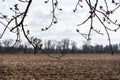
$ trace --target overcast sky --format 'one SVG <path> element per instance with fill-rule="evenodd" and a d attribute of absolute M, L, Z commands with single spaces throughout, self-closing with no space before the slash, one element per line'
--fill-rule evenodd
<path fill-rule="evenodd" d="M 89 32 L 88 31 L 90 24 L 89 22 L 81 26 L 75 26 L 80 23 L 87 18 L 88 15 L 89 17 L 88 8 L 89 7 L 85 6 L 85 3 L 82 3 L 82 5 L 84 5 L 83 9 L 79 8 L 77 12 L 75 13 L 73 13 L 73 9 L 75 8 L 75 4 L 76 4 L 78 0 L 57 0 L 59 1 L 59 5 L 58 6 L 63 9 L 62 11 L 58 11 L 56 12 L 56 16 L 58 20 L 58 23 L 52 26 L 49 30 L 45 31 L 41 31 L 41 28 L 43 28 L 49 25 L 52 17 L 51 11 L 52 11 L 51 7 L 51 3 L 45 4 L 44 3 L 45 0 L 33 0 L 32 4 L 28 13 L 28 15 L 25 20 L 25 24 L 27 24 L 26 29 L 29 29 L 30 31 L 30 35 L 33 36 L 38 37 L 44 40 L 48 40 L 49 39 L 53 40 L 57 40 L 59 41 L 66 38 L 77 42 L 79 46 L 80 45 L 84 43 L 83 42 L 87 41 L 81 35 L 76 32 L 76 28 L 77 29 L 81 30 L 79 31 L 85 33 L 85 32 Z M 108 44 L 108 42 L 106 34 L 103 27 L 102 26 L 96 19 L 94 22 L 94 26 L 97 30 L 101 30 L 104 34 L 102 37 L 101 35 L 94 33 L 96 32 L 92 32 L 91 36 L 92 38 L 91 42 L 93 45 L 96 44 Z M 12 13 L 9 9 L 9 7 L 13 7 L 13 4 L 18 3 L 20 3 L 16 0 L 5 0 L 5 2 L 2 2 L 2 0 L 0 2 L 1 3 L 0 8 L 0 12 L 5 13 L 7 15 L 11 15 Z M 110 34 L 112 42 L 113 43 L 120 43 L 120 30 L 116 31 L 118 32 L 109 32 L 112 34 Z M 119 14 L 120 8 L 117 12 L 116 10 L 116 14 L 113 15 L 112 19 L 115 20 L 115 18 L 120 19 L 120 12 Z M 14 35 L 10 35 L 9 31 L 8 31 L 3 38 L 5 39 L 9 38 L 13 38 Z M 19 4 L 18 7 L 20 7 L 21 10 L 25 10 L 24 9 L 25 4 L 23 3 L 21 4 Z M 0 27 L 0 32 L 2 31 L 4 27 L 1 24 Z M 102 5 L 100 4 L 104 5 L 104 2 L 101 1 L 99 4 Z M 111 5 L 108 7 L 113 8 L 114 8 L 114 5 Z M 110 27 L 114 27 L 113 25 L 109 25 Z M 93 0 L 94 3 L 95 0 Z M 120 21 L 119 19 L 118 21 Z"/>

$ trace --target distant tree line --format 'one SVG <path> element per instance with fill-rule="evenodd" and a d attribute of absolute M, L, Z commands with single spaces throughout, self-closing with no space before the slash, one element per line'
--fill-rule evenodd
<path fill-rule="evenodd" d="M 61 41 L 51 40 L 47 40 L 43 42 L 41 39 L 35 39 L 34 42 L 35 40 L 36 44 L 41 46 L 41 49 L 37 48 L 37 47 L 35 48 L 37 53 L 56 53 L 54 54 L 61 53 L 69 53 L 73 54 L 78 53 L 110 53 L 111 49 L 110 51 L 110 46 L 108 45 L 105 46 L 101 45 L 93 45 L 95 46 L 88 44 L 90 43 L 85 43 L 79 48 L 77 47 L 77 43 L 74 41 L 72 41 L 68 39 L 62 39 Z M 26 43 L 22 44 L 24 43 L 18 43 L 17 45 L 17 42 L 14 46 L 14 43 L 15 41 L 11 39 L 8 39 L 0 41 L 0 53 L 34 53 L 34 49 L 33 48 L 29 46 L 29 42 L 28 44 Z M 113 44 L 112 46 L 114 53 L 120 53 L 120 44 Z"/>

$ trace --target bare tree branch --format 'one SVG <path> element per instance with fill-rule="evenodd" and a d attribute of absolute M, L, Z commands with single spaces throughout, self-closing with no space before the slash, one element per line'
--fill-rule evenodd
<path fill-rule="evenodd" d="M 108 37 L 110 48 L 111 46 L 111 52 L 113 55 L 112 43 L 111 45 L 111 40 L 110 36 L 109 31 L 113 31 L 116 32 L 120 27 L 120 23 L 117 23 L 117 20 L 113 21 L 112 19 L 111 21 L 110 15 L 111 15 L 120 7 L 120 3 L 118 2 L 114 2 L 116 1 L 112 0 L 111 4 L 115 4 L 116 6 L 113 10 L 109 10 L 109 6 L 108 1 L 104 0 L 105 5 L 104 8 L 105 6 L 104 10 L 102 5 L 101 4 L 99 8 L 101 9 L 98 9 L 97 7 L 99 2 L 98 1 L 99 0 L 96 0 L 96 2 L 93 4 L 91 0 L 85 0 L 84 2 L 86 2 L 89 7 L 89 11 L 88 9 L 89 13 L 89 17 L 86 18 L 86 20 L 76 26 L 79 26 L 85 24 L 89 19 L 90 21 L 90 28 L 88 34 L 85 34 L 85 37 L 82 32 L 81 34 L 79 29 L 75 30 L 80 33 L 82 36 L 88 40 L 92 39 L 89 37 L 92 35 L 90 35 L 92 31 L 94 31 L 98 33 L 99 34 L 103 35 L 104 34 L 99 31 L 101 30 L 97 31 L 98 30 L 94 29 L 94 25 L 93 24 L 95 20 L 95 16 L 98 20 L 103 26 L 104 27 Z M 114 25 L 118 27 L 114 29 L 109 28 L 111 27 L 106 26 L 104 22 L 107 22 L 108 24 L 112 23 Z M 78 7 L 77 7 L 79 2 L 80 5 L 80 1 L 82 3 L 83 1 L 81 1 L 78 0 L 78 4 L 77 2 L 74 13 L 76 11 Z M 102 21 L 100 17 L 102 17 L 97 15 L 100 14 L 105 17 L 103 17 L 103 19 Z"/>
<path fill-rule="evenodd" d="M 112 0 L 111 0 L 111 4 L 117 5 L 112 9 L 110 9 L 109 4 L 110 4 L 108 0 L 103 0 L 105 6 L 98 4 L 102 1 L 94 0 L 95 1 L 89 0 L 78 0 L 73 11 L 74 12 L 76 12 L 80 7 L 80 9 L 84 7 L 89 7 L 88 10 L 88 12 L 89 16 L 83 21 L 76 26 L 80 26 L 83 25 L 89 21 L 90 21 L 89 29 L 88 33 L 81 33 L 79 29 L 76 29 L 77 32 L 87 40 L 91 40 L 91 35 L 92 31 L 93 31 L 100 35 L 103 35 L 102 31 L 99 29 L 98 28 L 96 29 L 94 25 L 96 18 L 101 25 L 102 23 L 102 25 L 106 32 L 110 47 L 111 47 L 111 52 L 113 55 L 112 42 L 111 44 L 111 39 L 109 31 L 111 31 L 115 32 L 119 30 L 120 26 L 120 22 L 118 22 L 117 18 L 116 20 L 112 20 L 110 16 L 114 14 L 120 7 L 120 1 Z M 37 53 L 37 49 L 42 50 L 42 41 L 38 38 L 30 37 L 30 31 L 28 30 L 26 30 L 25 25 L 24 23 L 26 18 L 29 11 L 29 9 L 32 3 L 32 0 L 17 0 L 21 3 L 25 3 L 26 5 L 25 10 L 23 11 L 20 10 L 19 5 L 20 4 L 13 4 L 13 8 L 10 7 L 10 11 L 12 11 L 14 13 L 11 19 L 10 16 L 2 13 L 0 11 L 0 23 L 4 28 L 0 35 L 0 40 L 3 37 L 6 31 L 6 30 L 10 30 L 10 32 L 16 34 L 16 41 L 13 45 L 13 47 L 18 43 L 21 41 L 21 33 L 23 33 L 25 38 L 26 38 L 28 42 L 32 45 L 34 49 L 34 53 Z M 59 2 L 57 1 L 59 0 L 47 0 L 43 3 L 50 3 L 50 4 L 52 7 L 52 11 L 51 15 L 52 17 L 50 23 L 47 27 L 42 28 L 42 31 L 45 31 L 52 27 L 54 24 L 58 23 L 58 17 L 56 16 L 56 12 L 58 11 L 62 11 L 62 9 L 58 7 Z M 46 54 L 49 56 L 55 58 L 59 58 L 65 55 L 65 54 L 60 55 L 62 56 L 56 57 L 50 55 L 50 54 Z M 116 26 L 116 28 L 110 28 L 110 26 L 107 26 L 108 24 L 111 25 L 111 24 Z M 82 4 L 83 2 L 87 4 L 83 5 Z M 11 26 L 12 23 L 14 23 L 14 26 Z M 1 0 L 4 2 L 5 2 L 5 0 Z M 36 44 L 39 43 L 40 43 L 40 45 Z"/>

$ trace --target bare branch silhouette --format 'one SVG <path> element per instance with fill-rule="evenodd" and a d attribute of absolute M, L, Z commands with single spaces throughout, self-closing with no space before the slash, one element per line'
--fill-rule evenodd
<path fill-rule="evenodd" d="M 110 3 L 107 3 L 110 1 L 104 0 L 103 1 L 103 3 L 106 5 L 104 6 L 99 3 L 102 1 L 94 0 L 94 4 L 92 0 L 78 0 L 73 11 L 74 12 L 76 12 L 79 8 L 81 9 L 85 7 L 88 7 L 88 9 L 87 11 L 89 15 L 85 20 L 77 25 L 78 26 L 79 26 L 83 25 L 89 21 L 90 21 L 89 29 L 88 33 L 80 33 L 82 32 L 78 29 L 75 30 L 86 39 L 89 40 L 91 40 L 91 35 L 92 31 L 96 32 L 98 34 L 103 35 L 103 32 L 99 29 L 98 28 L 96 29 L 94 24 L 96 19 L 99 23 L 103 25 L 102 26 L 106 32 L 109 43 L 111 49 L 111 53 L 113 54 L 112 43 L 111 44 L 111 39 L 109 31 L 111 31 L 115 32 L 119 30 L 120 26 L 120 24 L 117 19 L 115 21 L 111 19 L 111 17 L 110 16 L 114 14 L 120 7 L 120 1 L 111 0 L 111 3 L 112 4 L 116 5 L 115 6 L 113 9 L 109 8 L 109 5 Z M 29 11 L 29 9 L 32 3 L 32 0 L 17 0 L 21 3 L 27 4 L 23 11 L 20 10 L 19 5 L 20 4 L 13 4 L 13 7 L 10 7 L 10 11 L 12 11 L 14 13 L 12 17 L 8 16 L 10 15 L 2 14 L 4 13 L 0 12 L 0 23 L 4 28 L 0 35 L 0 39 L 4 36 L 6 31 L 9 30 L 11 33 L 16 34 L 16 41 L 13 45 L 13 48 L 17 43 L 21 42 L 21 33 L 25 35 L 24 36 L 27 40 L 33 47 L 34 49 L 34 53 L 37 53 L 37 49 L 42 50 L 42 42 L 39 38 L 35 38 L 30 36 L 30 30 L 26 30 L 25 20 Z M 52 27 L 54 24 L 58 23 L 58 17 L 56 16 L 56 12 L 58 11 L 62 11 L 58 4 L 59 4 L 58 0 L 47 0 L 43 3 L 47 4 L 50 3 L 51 7 L 52 5 L 51 14 L 52 18 L 50 22 L 50 24 L 48 24 L 48 26 L 41 29 L 43 31 L 45 31 Z M 48 56 L 56 58 L 60 58 L 60 57 L 64 56 L 63 52 L 62 55 L 58 57 L 51 56 L 50 54 L 47 54 Z M 114 29 L 107 25 L 112 25 L 110 24 L 117 26 Z M 84 5 L 82 4 L 83 2 L 87 4 Z M 7 0 L 1 0 L 4 2 Z M 12 26 L 10 25 L 14 23 L 14 25 Z M 39 46 L 38 44 L 39 42 Z"/>
<path fill-rule="evenodd" d="M 58 23 L 58 21 L 56 15 L 55 16 L 56 9 L 60 11 L 62 11 L 62 9 L 58 7 L 58 0 L 51 0 L 52 9 L 51 13 L 52 11 L 52 17 L 51 22 L 48 27 L 43 28 L 40 30 L 44 31 L 47 30 L 51 27 L 53 26 L 51 25 Z M 48 0 L 46 1 L 44 2 L 47 3 L 50 1 Z"/>
<path fill-rule="evenodd" d="M 72 10 L 75 12 L 78 8 L 78 4 L 83 3 L 81 2 L 86 2 L 89 7 L 89 11 L 88 9 L 89 13 L 89 17 L 88 17 L 81 23 L 76 26 L 79 26 L 85 24 L 89 19 L 90 21 L 90 28 L 88 34 L 84 34 L 79 32 L 81 31 L 79 29 L 75 30 L 78 32 L 85 38 L 88 40 L 91 40 L 91 32 L 94 31 L 99 34 L 102 35 L 104 34 L 99 30 L 97 30 L 95 29 L 93 24 L 95 20 L 95 16 L 101 24 L 102 24 L 105 29 L 107 36 L 108 36 L 109 44 L 111 48 L 111 53 L 113 54 L 112 46 L 111 42 L 111 38 L 109 32 L 110 31 L 112 31 L 116 32 L 120 27 L 120 23 L 117 23 L 117 20 L 113 21 L 113 19 L 112 21 L 110 17 L 113 13 L 114 14 L 115 11 L 120 7 L 120 3 L 118 2 L 116 2 L 113 0 L 112 1 L 111 3 L 116 5 L 116 7 L 112 10 L 109 9 L 109 6 L 108 1 L 104 0 L 105 5 L 104 8 L 101 4 L 99 7 L 99 9 L 97 8 L 98 6 L 99 1 L 97 0 L 95 0 L 97 1 L 93 4 L 91 0 L 87 0 L 81 1 L 83 0 L 78 0 L 78 2 L 75 7 L 75 10 Z M 105 22 L 107 22 L 107 24 L 111 24 L 110 23 L 116 26 L 119 26 L 117 28 L 113 29 L 112 29 L 108 26 L 106 26 Z M 102 17 L 97 14 L 101 14 L 103 16 L 103 20 L 100 18 Z M 87 6 L 83 6 L 81 7 L 85 7 Z"/>

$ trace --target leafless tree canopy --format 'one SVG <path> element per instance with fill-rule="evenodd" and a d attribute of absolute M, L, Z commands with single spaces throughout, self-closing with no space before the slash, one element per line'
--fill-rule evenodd
<path fill-rule="evenodd" d="M 110 31 L 116 32 L 120 27 L 120 24 L 117 19 L 114 22 L 111 18 L 111 14 L 112 15 L 119 9 L 120 5 L 120 1 L 118 0 L 101 0 L 103 1 L 105 6 L 101 5 L 103 4 L 98 4 L 102 1 L 100 0 L 78 0 L 73 11 L 74 12 L 85 7 L 89 7 L 88 14 L 90 15 L 82 22 L 76 25 L 79 26 L 83 25 L 87 22 L 90 21 L 90 24 L 88 28 L 89 28 L 89 32 L 87 33 L 81 33 L 79 29 L 77 29 L 75 30 L 86 39 L 89 40 L 91 39 L 91 32 L 93 31 L 101 35 L 103 35 L 102 31 L 98 29 L 96 29 L 94 25 L 94 21 L 97 20 L 101 23 L 105 31 L 106 31 L 107 37 L 109 41 L 109 45 L 111 46 L 111 51 L 113 55 L 113 52 L 111 44 L 111 40 L 109 32 Z M 20 42 L 21 40 L 21 33 L 23 33 L 25 37 L 28 41 L 34 48 L 35 50 L 35 54 L 37 48 L 41 49 L 42 46 L 41 41 L 40 39 L 32 37 L 30 37 L 30 31 L 25 29 L 26 25 L 24 23 L 25 20 L 29 11 L 29 9 L 32 3 L 32 0 L 17 0 L 21 3 L 23 3 L 27 5 L 24 11 L 20 11 L 18 4 L 13 4 L 13 7 L 10 7 L 10 12 L 11 10 L 14 14 L 13 13 L 12 17 L 3 13 L 0 12 L 0 24 L 5 27 L 4 28 L 3 32 L 0 33 L 0 39 L 4 36 L 4 32 L 5 34 L 6 30 L 8 30 L 12 33 L 16 34 L 16 41 L 14 45 Z M 58 2 L 60 5 L 59 0 L 45 0 L 44 4 L 51 3 L 52 8 L 52 12 L 51 16 L 52 16 L 51 22 L 48 26 L 41 29 L 42 31 L 46 31 L 47 30 L 57 23 L 58 23 L 57 15 L 55 14 L 57 10 L 62 11 L 62 10 L 63 9 L 59 8 Z M 108 24 L 111 25 L 111 24 L 117 27 L 113 29 L 109 27 Z M 109 9 L 110 4 L 113 4 L 115 7 L 111 9 L 110 7 Z M 12 23 L 16 24 L 13 26 L 11 26 Z M 6 2 L 6 0 L 3 0 L 3 2 Z M 85 3 L 85 5 L 82 5 L 82 3 Z M 41 45 L 36 45 L 39 43 Z M 74 48 L 74 44 L 73 42 L 73 46 Z"/>

